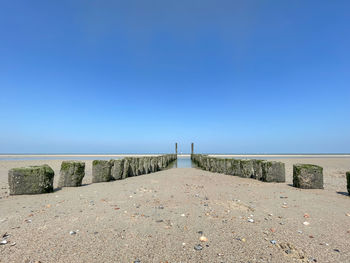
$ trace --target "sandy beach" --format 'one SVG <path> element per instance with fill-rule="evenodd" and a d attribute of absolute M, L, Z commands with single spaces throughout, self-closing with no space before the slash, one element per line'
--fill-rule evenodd
<path fill-rule="evenodd" d="M 154 173 L 106 183 L 90 184 L 91 180 L 92 160 L 86 160 L 86 174 L 82 187 L 72 188 L 56 189 L 54 193 L 28 196 L 8 196 L 7 170 L 15 167 L 44 164 L 50 165 L 55 171 L 55 187 L 58 182 L 61 160 L 0 160 L 0 235 L 8 234 L 8 244 L 0 246 L 0 262 L 203 262 L 350 262 L 350 198 L 347 194 L 345 172 L 350 170 L 350 156 L 316 156 L 312 157 L 298 156 L 280 158 L 276 155 L 276 160 L 284 162 L 286 166 L 286 183 L 266 183 L 255 180 L 208 172 L 193 168 L 170 169 Z M 292 167 L 293 163 L 305 163 L 316 164 L 324 167 L 324 190 L 300 190 L 292 187 Z M 206 236 L 207 242 L 200 241 L 200 236 Z"/>

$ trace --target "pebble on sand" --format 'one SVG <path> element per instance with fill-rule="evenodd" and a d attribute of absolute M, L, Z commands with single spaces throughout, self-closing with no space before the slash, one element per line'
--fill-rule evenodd
<path fill-rule="evenodd" d="M 194 248 L 195 250 L 199 251 L 203 249 L 203 247 L 199 244 L 197 245 L 195 245 Z"/>
<path fill-rule="evenodd" d="M 204 236 L 202 236 L 198 239 L 202 242 L 207 242 L 208 240 L 208 238 Z"/>

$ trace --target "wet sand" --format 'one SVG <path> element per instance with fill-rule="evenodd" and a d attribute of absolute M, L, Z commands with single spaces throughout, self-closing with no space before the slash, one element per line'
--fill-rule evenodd
<path fill-rule="evenodd" d="M 350 262 L 350 212 L 350 198 L 346 193 L 345 171 L 350 170 L 350 158 L 318 158 L 304 158 L 276 159 L 286 163 L 287 183 L 263 183 L 255 180 L 208 172 L 192 168 L 178 168 L 107 183 L 91 184 L 91 160 L 86 160 L 86 175 L 83 182 L 84 186 L 77 188 L 65 188 L 49 194 L 26 196 L 8 196 L 7 173 L 10 168 L 47 163 L 55 170 L 55 185 L 57 185 L 61 160 L 0 161 L 0 235 L 8 233 L 8 243 L 0 246 L 0 262 L 132 262 L 138 260 L 142 262 L 316 262 Z M 292 163 L 310 163 L 324 166 L 325 190 L 301 190 L 292 187 Z M 208 241 L 200 242 L 201 231 Z M 201 251 L 193 249 L 198 244 L 202 247 Z M 76 231 L 72 236 L 69 231 Z"/>

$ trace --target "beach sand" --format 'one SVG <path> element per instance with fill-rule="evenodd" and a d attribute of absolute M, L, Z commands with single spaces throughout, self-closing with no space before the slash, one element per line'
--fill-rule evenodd
<path fill-rule="evenodd" d="M 7 172 L 10 168 L 47 163 L 55 170 L 55 185 L 57 185 L 61 160 L 0 161 L 0 234 L 9 234 L 6 245 L 0 245 L 0 262 L 133 262 L 138 260 L 142 262 L 317 262 L 350 262 L 350 215 L 350 198 L 346 192 L 345 172 L 350 170 L 350 157 L 326 157 L 308 158 L 296 158 L 275 159 L 286 163 L 286 183 L 266 183 L 255 180 L 208 172 L 192 168 L 178 168 L 107 183 L 90 184 L 92 160 L 86 160 L 86 174 L 83 187 L 58 189 L 53 193 L 40 195 L 8 196 Z M 324 166 L 325 190 L 300 190 L 292 187 L 292 163 L 309 163 Z M 200 242 L 201 232 L 207 238 L 207 242 Z M 193 249 L 198 243 L 202 246 L 201 250 Z M 72 236 L 69 231 L 76 231 Z"/>

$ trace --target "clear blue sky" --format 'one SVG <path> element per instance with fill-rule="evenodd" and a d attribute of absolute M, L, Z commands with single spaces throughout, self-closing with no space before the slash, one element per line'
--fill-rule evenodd
<path fill-rule="evenodd" d="M 191 1 L 132 1 L 14 1 L 0 2 L 0 153 L 101 153 L 172 152 L 176 140 L 182 152 L 189 152 L 192 140 L 198 152 L 246 153 L 337 152 L 350 152 L 350 1 L 304 1 L 299 0 L 285 1 L 275 0 L 209 1 L 205 0 Z"/>

